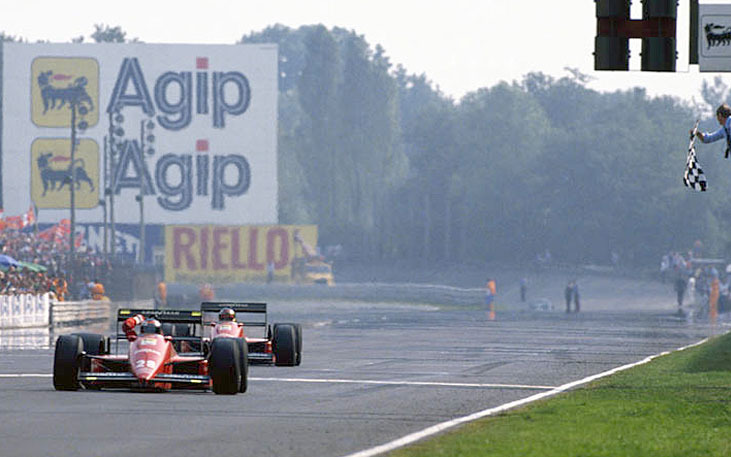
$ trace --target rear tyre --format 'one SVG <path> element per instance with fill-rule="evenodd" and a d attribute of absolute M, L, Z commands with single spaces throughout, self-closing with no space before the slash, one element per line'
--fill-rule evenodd
<path fill-rule="evenodd" d="M 297 358 L 296 345 L 296 331 L 294 325 L 290 324 L 278 324 L 274 326 L 273 349 L 275 357 L 275 366 L 295 366 Z"/>
<path fill-rule="evenodd" d="M 162 331 L 164 336 L 175 336 L 175 326 L 171 323 L 162 323 Z"/>
<path fill-rule="evenodd" d="M 240 385 L 241 371 L 238 350 L 238 345 L 235 339 L 231 338 L 217 338 L 212 341 L 209 362 L 209 371 L 212 381 L 212 388 L 215 394 L 222 394 L 233 395 L 237 393 Z"/>
<path fill-rule="evenodd" d="M 57 339 L 55 348 L 53 372 L 53 385 L 56 390 L 73 391 L 78 390 L 80 386 L 78 378 L 80 367 L 80 359 L 84 348 L 82 338 L 77 335 L 62 335 Z"/>
<path fill-rule="evenodd" d="M 77 336 L 81 338 L 83 342 L 83 348 L 86 353 L 90 355 L 103 355 L 108 354 L 107 341 L 103 335 L 90 333 L 74 333 L 73 336 Z"/>
<path fill-rule="evenodd" d="M 245 338 L 237 338 L 237 342 L 239 354 L 240 372 L 241 377 L 240 380 L 238 392 L 240 393 L 244 393 L 247 391 L 248 383 L 248 370 L 249 366 L 248 359 L 248 346 Z"/>
<path fill-rule="evenodd" d="M 295 328 L 296 336 L 296 366 L 300 366 L 302 359 L 302 344 L 303 339 L 302 328 L 300 324 L 294 324 Z"/>
<path fill-rule="evenodd" d="M 90 333 L 74 333 L 73 336 L 77 336 L 82 339 L 84 352 L 89 355 L 104 355 L 109 353 L 108 346 L 108 340 L 103 335 Z M 91 371 L 91 358 L 83 358 L 79 366 L 80 371 Z"/>
<path fill-rule="evenodd" d="M 302 356 L 302 339 L 303 341 L 302 332 L 302 328 L 301 324 L 295 323 L 287 323 L 285 324 L 276 324 L 276 326 L 283 325 L 290 325 L 294 327 L 295 333 L 295 351 L 296 353 L 295 366 L 299 366 L 301 364 Z"/>
<path fill-rule="evenodd" d="M 183 337 L 187 337 L 191 336 L 190 333 L 190 328 L 188 324 L 174 324 L 174 336 Z"/>

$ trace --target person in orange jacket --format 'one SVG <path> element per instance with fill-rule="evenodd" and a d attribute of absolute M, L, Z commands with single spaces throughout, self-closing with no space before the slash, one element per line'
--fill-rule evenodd
<path fill-rule="evenodd" d="M 488 308 L 488 316 L 489 320 L 495 320 L 495 314 L 494 303 L 496 295 L 496 284 L 494 279 L 488 277 L 486 283 L 485 302 Z"/>
<path fill-rule="evenodd" d="M 68 284 L 63 276 L 59 276 L 54 282 L 55 287 L 56 291 L 57 301 L 65 301 L 65 297 L 68 292 Z"/>
<path fill-rule="evenodd" d="M 101 301 L 109 301 L 109 298 L 105 294 L 105 290 L 103 284 L 97 280 L 93 280 L 93 285 L 90 290 L 92 298 L 92 300 Z"/>
<path fill-rule="evenodd" d="M 155 308 L 163 308 L 167 306 L 167 286 L 165 282 L 160 280 L 157 285 L 155 290 L 154 297 Z"/>

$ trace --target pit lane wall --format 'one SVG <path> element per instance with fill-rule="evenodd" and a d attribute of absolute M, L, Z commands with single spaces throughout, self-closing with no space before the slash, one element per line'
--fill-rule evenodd
<path fill-rule="evenodd" d="M 292 278 L 292 264 L 294 259 L 305 255 L 300 244 L 294 240 L 297 233 L 310 246 L 317 246 L 318 231 L 316 225 L 230 225 L 167 225 L 165 229 L 165 280 L 169 283 L 194 283 L 209 282 L 214 284 L 237 283 L 253 281 L 262 282 L 267 278 L 267 265 L 272 264 L 274 271 L 274 281 L 285 282 Z"/>

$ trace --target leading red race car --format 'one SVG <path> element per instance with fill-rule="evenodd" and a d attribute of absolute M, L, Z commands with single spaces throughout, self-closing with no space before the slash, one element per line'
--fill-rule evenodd
<path fill-rule="evenodd" d="M 117 318 L 117 331 L 114 342 L 115 354 L 110 353 L 110 339 L 98 334 L 83 333 L 60 336 L 56 343 L 54 360 L 53 383 L 56 390 L 78 390 L 81 386 L 90 389 L 113 388 L 125 388 L 147 390 L 191 389 L 212 390 L 218 394 L 233 394 L 246 391 L 248 372 L 246 357 L 247 346 L 238 344 L 235 338 L 221 338 L 211 342 L 204 352 L 178 352 L 175 347 L 184 345 L 186 350 L 205 347 L 199 331 L 202 325 L 201 311 L 176 310 L 140 310 L 120 309 Z M 183 336 L 165 335 L 164 327 L 181 330 Z M 128 341 L 127 354 L 120 354 L 119 346 Z M 140 335 L 135 332 L 135 327 L 139 327 Z"/>

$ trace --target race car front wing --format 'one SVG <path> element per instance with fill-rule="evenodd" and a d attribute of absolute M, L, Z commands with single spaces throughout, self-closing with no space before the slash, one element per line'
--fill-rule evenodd
<path fill-rule="evenodd" d="M 93 372 L 80 372 L 78 378 L 79 381 L 83 383 L 113 384 L 120 383 L 120 384 L 137 382 L 140 380 L 130 372 L 105 372 L 101 373 Z M 160 373 L 148 382 L 151 383 L 166 383 L 191 386 L 196 385 L 200 385 L 207 386 L 210 382 L 210 377 L 205 375 L 179 374 L 168 374 Z"/>

